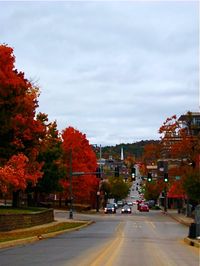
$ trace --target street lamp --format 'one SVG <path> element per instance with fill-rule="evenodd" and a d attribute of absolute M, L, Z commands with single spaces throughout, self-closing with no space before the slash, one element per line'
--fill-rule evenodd
<path fill-rule="evenodd" d="M 99 203 L 100 191 L 97 191 L 97 193 L 96 197 L 97 195 L 96 200 L 96 211 L 99 212 Z"/>

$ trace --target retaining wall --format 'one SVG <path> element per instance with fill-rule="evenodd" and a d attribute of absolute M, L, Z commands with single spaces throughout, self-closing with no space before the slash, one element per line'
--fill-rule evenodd
<path fill-rule="evenodd" d="M 49 209 L 43 211 L 25 214 L 0 214 L 0 231 L 8 231 L 18 229 L 26 228 L 38 225 L 43 225 L 41 224 L 49 223 L 54 221 L 54 216 L 53 209 Z"/>

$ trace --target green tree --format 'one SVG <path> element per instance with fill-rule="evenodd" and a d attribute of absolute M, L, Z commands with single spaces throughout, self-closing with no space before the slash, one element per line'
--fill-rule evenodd
<path fill-rule="evenodd" d="M 183 181 L 183 187 L 184 187 L 189 198 L 190 199 L 195 201 L 199 203 L 200 203 L 200 175 L 199 171 L 194 171 L 193 169 L 187 172 L 186 176 Z"/>
<path fill-rule="evenodd" d="M 121 177 L 111 177 L 109 178 L 110 188 L 110 193 L 111 197 L 115 198 L 116 200 L 120 200 L 126 198 L 128 195 L 130 188 L 130 184 L 123 181 L 125 180 Z"/>
<path fill-rule="evenodd" d="M 66 176 L 66 169 L 63 162 L 63 157 L 62 140 L 57 129 L 57 125 L 56 122 L 48 123 L 47 115 L 41 114 L 38 114 L 38 119 L 44 124 L 46 128 L 46 132 L 45 137 L 43 140 L 43 144 L 39 156 L 39 161 L 43 162 L 43 166 L 42 169 L 43 173 L 43 177 L 38 181 L 36 189 L 38 192 L 46 194 L 59 192 L 62 191 L 62 187 L 59 181 Z"/>

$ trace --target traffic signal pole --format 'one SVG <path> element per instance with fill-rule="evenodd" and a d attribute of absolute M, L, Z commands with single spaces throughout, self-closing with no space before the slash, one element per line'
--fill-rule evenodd
<path fill-rule="evenodd" d="M 165 183 L 164 194 L 164 212 L 167 212 L 167 186 Z"/>

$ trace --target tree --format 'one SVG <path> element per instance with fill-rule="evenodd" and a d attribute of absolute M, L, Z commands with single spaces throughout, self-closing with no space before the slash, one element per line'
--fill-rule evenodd
<path fill-rule="evenodd" d="M 160 156 L 160 144 L 158 143 L 149 143 L 151 144 L 146 144 L 144 147 L 143 157 L 143 161 L 147 164 L 155 163 Z"/>
<path fill-rule="evenodd" d="M 200 175 L 199 171 L 191 171 L 191 168 L 186 175 L 185 179 L 184 177 L 183 185 L 189 198 L 190 199 L 199 203 L 200 203 Z"/>
<path fill-rule="evenodd" d="M 63 159 L 63 155 L 62 140 L 58 130 L 57 131 L 57 126 L 56 122 L 49 123 L 47 115 L 40 113 L 37 115 L 37 119 L 41 121 L 46 128 L 46 133 L 43 140 L 42 139 L 42 144 L 39 155 L 38 160 L 43 163 L 42 172 L 43 170 L 43 178 L 39 179 L 36 187 L 34 190 L 45 195 L 52 193 L 61 192 L 62 188 L 60 182 L 66 175 L 66 169 L 64 165 Z"/>
<path fill-rule="evenodd" d="M 64 186 L 66 191 L 66 195 L 69 199 L 70 195 L 69 196 L 70 167 L 70 159 L 72 163 L 71 168 L 73 172 L 83 172 L 88 174 L 81 175 L 77 176 L 73 176 L 72 181 L 73 197 L 76 202 L 89 203 L 91 202 L 91 198 L 95 196 L 98 189 L 99 180 L 97 179 L 95 174 L 89 174 L 96 171 L 97 165 L 97 161 L 96 156 L 92 148 L 89 144 L 89 142 L 86 138 L 86 135 L 80 132 L 72 127 L 67 127 L 62 133 L 63 144 L 62 145 L 64 152 L 64 161 L 67 171 L 67 175 L 66 179 L 62 181 L 62 185 Z"/>
<path fill-rule="evenodd" d="M 164 188 L 164 184 L 162 180 L 156 180 L 158 181 L 146 182 L 145 191 L 144 195 L 146 200 L 152 200 L 152 199 L 156 201 L 157 201 L 158 198 L 160 194 L 163 190 Z"/>
<path fill-rule="evenodd" d="M 116 199 L 116 200 L 120 200 L 126 198 L 128 195 L 130 189 L 130 185 L 124 181 L 122 177 L 111 177 L 109 178 L 110 190 L 110 196 Z"/>
<path fill-rule="evenodd" d="M 182 177 L 179 183 L 180 187 L 184 189 L 189 198 L 195 200 L 199 201 L 200 188 L 199 183 L 200 177 L 198 164 L 199 160 L 200 146 L 199 135 L 193 135 L 192 130 L 192 120 L 191 113 L 188 111 L 187 120 L 183 128 L 181 122 L 177 119 L 175 115 L 170 118 L 168 118 L 160 128 L 159 133 L 163 134 L 161 141 L 162 150 L 164 151 L 164 155 L 168 158 L 178 159 L 179 163 L 174 169 L 169 169 L 169 175 L 174 176 L 178 175 Z M 173 185 L 173 182 L 170 184 Z"/>
<path fill-rule="evenodd" d="M 21 161 L 23 156 L 28 158 L 27 164 L 29 174 L 22 177 L 23 183 L 30 182 L 34 185 L 37 179 L 42 176 L 41 168 L 43 166 L 37 162 L 38 151 L 40 146 L 40 140 L 45 131 L 43 125 L 35 117 L 35 113 L 38 103 L 39 90 L 35 87 L 24 77 L 24 73 L 17 71 L 14 66 L 15 60 L 13 53 L 13 49 L 5 45 L 0 45 L 0 125 L 1 123 L 0 132 L 0 162 L 1 170 L 4 171 L 13 159 L 16 155 Z M 11 180 L 15 176 L 11 175 L 9 179 L 10 183 L 10 187 L 8 183 L 5 185 L 13 191 L 19 190 L 18 186 L 14 186 L 16 183 Z M 25 188 L 24 185 L 19 188 Z M 2 178 L 0 175 L 0 182 Z"/>

